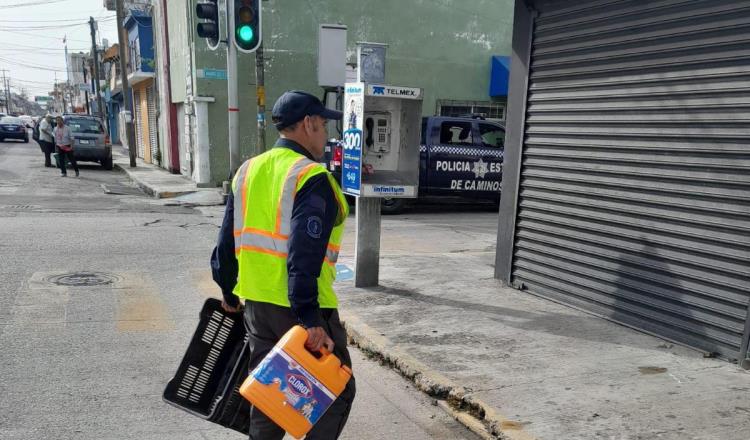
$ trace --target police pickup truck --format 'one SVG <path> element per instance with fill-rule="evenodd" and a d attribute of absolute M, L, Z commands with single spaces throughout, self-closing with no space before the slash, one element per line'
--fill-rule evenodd
<path fill-rule="evenodd" d="M 479 118 L 435 116 L 422 118 L 418 201 L 437 202 L 482 202 L 499 203 L 505 132 L 503 125 Z M 342 151 L 340 142 L 328 142 L 325 160 L 330 171 L 340 173 L 341 169 Z M 409 200 L 398 198 L 384 198 L 381 211 L 385 214 L 396 214 L 402 212 Z"/>

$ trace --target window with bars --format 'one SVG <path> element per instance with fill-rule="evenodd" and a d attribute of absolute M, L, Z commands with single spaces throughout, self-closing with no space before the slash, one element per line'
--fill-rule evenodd
<path fill-rule="evenodd" d="M 480 116 L 489 120 L 505 121 L 505 110 L 506 104 L 503 102 L 477 101 L 438 100 L 436 106 L 437 106 L 436 113 L 441 116 L 459 117 L 474 116 Z"/>

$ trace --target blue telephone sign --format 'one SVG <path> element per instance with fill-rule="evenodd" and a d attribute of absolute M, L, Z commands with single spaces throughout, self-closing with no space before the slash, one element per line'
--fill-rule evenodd
<path fill-rule="evenodd" d="M 362 131 L 354 126 L 343 133 L 343 151 L 342 174 L 342 188 L 345 193 L 358 196 L 360 195 L 361 184 L 362 144 Z"/>

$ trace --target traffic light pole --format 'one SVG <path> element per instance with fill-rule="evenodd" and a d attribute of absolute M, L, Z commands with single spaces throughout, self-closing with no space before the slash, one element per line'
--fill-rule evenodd
<path fill-rule="evenodd" d="M 256 84 L 257 106 L 257 123 L 258 137 L 257 154 L 260 154 L 264 152 L 266 147 L 265 130 L 266 123 L 265 118 L 265 96 L 263 44 L 261 42 L 255 53 L 256 59 Z"/>
<path fill-rule="evenodd" d="M 237 60 L 237 49 L 232 40 L 232 34 L 234 27 L 234 14 L 227 13 L 228 20 L 227 33 L 227 64 L 228 110 L 229 154 L 229 179 L 231 180 L 240 165 L 239 136 L 239 102 Z"/>

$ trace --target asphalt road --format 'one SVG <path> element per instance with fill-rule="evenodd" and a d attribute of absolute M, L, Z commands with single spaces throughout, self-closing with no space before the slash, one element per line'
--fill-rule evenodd
<path fill-rule="evenodd" d="M 161 399 L 162 389 L 174 372 L 197 322 L 197 314 L 206 298 L 219 295 L 208 270 L 208 260 L 221 218 L 193 209 L 169 206 L 135 191 L 120 172 L 103 170 L 99 165 L 81 163 L 81 177 L 59 177 L 58 169 L 43 167 L 43 157 L 36 143 L 0 143 L 0 356 L 0 439 L 235 439 L 244 437 L 166 405 Z M 468 439 L 477 438 L 435 406 L 404 379 L 353 350 L 358 397 L 342 439 Z M 107 283 L 95 286 L 59 285 L 59 281 L 76 283 L 86 279 Z M 102 189 L 103 183 L 130 195 L 107 195 Z"/>

